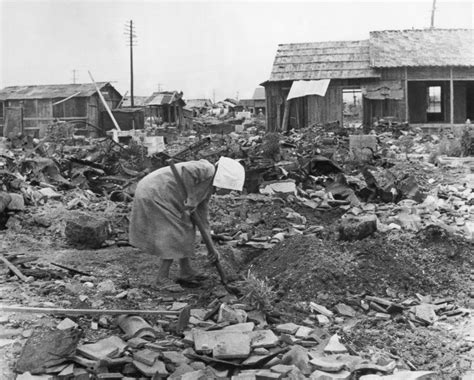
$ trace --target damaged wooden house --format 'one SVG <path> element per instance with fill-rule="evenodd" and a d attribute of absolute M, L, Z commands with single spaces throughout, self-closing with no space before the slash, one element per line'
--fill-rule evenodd
<path fill-rule="evenodd" d="M 183 92 L 173 91 L 164 91 L 160 92 L 155 92 L 144 101 L 143 105 L 145 109 L 146 125 L 155 124 L 160 125 L 166 123 L 175 125 L 180 128 L 185 126 L 185 122 L 183 112 L 183 108 L 186 104 L 183 99 Z"/>
<path fill-rule="evenodd" d="M 100 135 L 105 131 L 104 126 L 105 121 L 108 116 L 104 106 L 93 83 L 81 84 L 36 85 L 26 86 L 11 86 L 0 90 L 0 129 L 5 137 L 21 134 L 26 134 L 42 138 L 45 134 L 49 125 L 56 121 L 65 121 L 74 124 L 78 133 L 94 135 Z M 122 99 L 121 94 L 108 82 L 96 83 L 110 109 L 115 109 Z"/>
<path fill-rule="evenodd" d="M 361 121 L 364 125 L 371 125 L 381 118 L 403 121 L 424 126 L 437 126 L 461 124 L 474 119 L 474 38 L 472 29 L 434 29 L 371 31 L 368 40 L 283 44 L 278 47 L 270 78 L 262 84 L 265 88 L 267 109 L 266 116 L 268 130 L 284 130 L 334 122 L 344 124 L 344 103 L 347 95 L 356 102 L 356 96 L 360 97 Z"/>

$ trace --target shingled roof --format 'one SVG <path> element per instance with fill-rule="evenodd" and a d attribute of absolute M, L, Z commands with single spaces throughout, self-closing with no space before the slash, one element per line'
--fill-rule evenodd
<path fill-rule="evenodd" d="M 358 78 L 377 78 L 381 76 L 370 67 L 369 52 L 369 40 L 360 40 L 358 41 L 336 41 L 309 43 L 303 43 L 283 44 L 279 45 L 269 81 L 304 80 L 331 79 Z"/>
<path fill-rule="evenodd" d="M 45 85 L 10 86 L 0 90 L 0 100 L 14 100 L 37 99 L 45 99 L 66 98 L 77 93 L 76 97 L 88 97 L 92 95 L 97 91 L 93 83 L 86 83 L 84 84 L 67 84 Z M 101 89 L 110 83 L 108 82 L 100 82 L 96 84 Z"/>
<path fill-rule="evenodd" d="M 425 66 L 474 66 L 474 30 L 470 29 L 431 29 L 413 30 L 398 30 L 378 31 L 370 32 L 370 62 L 372 67 L 402 67 Z"/>

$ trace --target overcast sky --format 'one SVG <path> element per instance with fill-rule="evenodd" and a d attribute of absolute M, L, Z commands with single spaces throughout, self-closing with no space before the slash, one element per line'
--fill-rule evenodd
<path fill-rule="evenodd" d="M 228 97 L 249 98 L 258 84 L 268 79 L 278 43 L 367 39 L 369 31 L 429 27 L 432 1 L 325 1 L 292 2 L 222 1 L 215 2 L 173 1 L 82 1 L 60 0 L 14 1 L 0 0 L 0 87 L 12 85 L 72 83 L 74 68 L 77 82 L 90 82 L 87 70 L 91 71 L 96 81 L 110 81 L 123 95 L 129 88 L 129 51 L 124 33 L 126 23 L 132 18 L 136 27 L 139 42 L 134 51 L 135 95 L 148 95 L 159 89 L 184 91 L 185 98 L 212 98 L 214 90 L 216 101 Z M 442 28 L 473 28 L 474 1 L 438 0 L 434 26 Z"/>

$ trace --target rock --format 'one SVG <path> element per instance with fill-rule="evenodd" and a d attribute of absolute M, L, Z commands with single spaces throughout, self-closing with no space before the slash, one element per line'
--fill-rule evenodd
<path fill-rule="evenodd" d="M 316 370 L 311 374 L 310 379 L 315 380 L 349 380 L 351 376 L 351 373 L 347 371 L 343 371 L 335 373 L 324 372 L 319 370 Z"/>
<path fill-rule="evenodd" d="M 420 304 L 422 305 L 415 306 L 413 309 L 415 316 L 422 321 L 428 324 L 431 324 L 436 321 L 437 317 L 435 311 L 435 306 L 430 304 Z"/>
<path fill-rule="evenodd" d="M 325 307 L 314 302 L 310 302 L 310 308 L 313 312 L 323 315 L 327 317 L 331 317 L 333 316 L 333 312 L 329 310 Z"/>
<path fill-rule="evenodd" d="M 361 240 L 371 235 L 377 231 L 377 217 L 372 215 L 368 216 L 354 218 L 352 217 L 343 219 L 339 228 L 339 236 L 340 240 L 351 241 L 357 240 Z"/>
<path fill-rule="evenodd" d="M 291 334 L 295 334 L 298 329 L 302 326 L 300 326 L 293 323 L 284 323 L 286 324 L 281 324 L 276 326 L 276 330 L 281 333 Z"/>
<path fill-rule="evenodd" d="M 47 198 L 50 199 L 59 199 L 63 196 L 61 194 L 48 187 L 47 187 L 40 189 L 39 192 L 42 196 Z"/>
<path fill-rule="evenodd" d="M 304 374 L 308 374 L 311 372 L 309 364 L 309 359 L 307 350 L 300 346 L 296 345 L 291 348 L 288 352 L 283 355 L 282 360 L 282 364 L 290 365 L 294 365 L 301 370 Z"/>
<path fill-rule="evenodd" d="M 250 337 L 245 334 L 240 334 L 232 339 L 220 341 L 214 347 L 212 353 L 214 358 L 227 360 L 228 359 L 243 359 L 247 358 L 250 354 Z"/>
<path fill-rule="evenodd" d="M 6 209 L 7 211 L 7 206 L 9 205 L 11 201 L 11 197 L 8 193 L 1 191 L 0 192 L 0 214 L 2 214 Z"/>
<path fill-rule="evenodd" d="M 244 333 L 253 331 L 255 324 L 252 322 L 248 322 L 246 323 L 240 323 L 232 325 L 227 326 L 222 329 L 224 331 L 232 331 Z"/>
<path fill-rule="evenodd" d="M 230 306 L 225 303 L 222 303 L 219 309 L 218 318 L 217 322 L 220 323 L 224 322 L 228 322 L 232 324 L 238 323 L 242 323 L 246 322 L 247 318 L 247 313 L 243 310 L 234 308 Z"/>
<path fill-rule="evenodd" d="M 102 294 L 111 294 L 116 292 L 116 289 L 114 284 L 112 280 L 108 279 L 101 282 L 97 285 L 97 291 Z"/>
<path fill-rule="evenodd" d="M 335 308 L 339 314 L 350 317 L 355 317 L 356 313 L 356 311 L 351 307 L 345 304 L 341 303 L 340 303 L 336 305 Z"/>
<path fill-rule="evenodd" d="M 185 356 L 182 352 L 172 351 L 166 351 L 162 353 L 163 360 L 166 362 L 170 362 L 177 366 L 190 363 L 191 360 Z"/>
<path fill-rule="evenodd" d="M 144 375 L 149 377 L 153 377 L 157 375 L 162 376 L 164 376 L 163 377 L 168 375 L 168 371 L 166 369 L 165 365 L 162 361 L 158 360 L 156 360 L 152 366 L 147 365 L 138 361 L 134 360 L 133 365 Z"/>
<path fill-rule="evenodd" d="M 339 336 L 336 334 L 329 339 L 329 341 L 324 349 L 325 354 L 326 353 L 339 354 L 347 353 L 347 351 L 346 347 L 342 344 L 341 344 L 339 340 Z"/>
<path fill-rule="evenodd" d="M 272 366 L 271 369 L 274 372 L 279 373 L 283 375 L 285 375 L 290 372 L 295 368 L 297 368 L 293 365 L 290 365 L 279 364 Z"/>
<path fill-rule="evenodd" d="M 421 226 L 421 220 L 420 216 L 414 214 L 410 214 L 406 212 L 402 212 L 396 216 L 395 222 L 401 226 L 402 228 L 407 230 L 416 232 L 420 230 Z"/>
<path fill-rule="evenodd" d="M 111 336 L 100 340 L 95 343 L 83 344 L 77 347 L 77 352 L 85 357 L 89 359 L 95 360 L 99 360 L 107 358 L 115 357 L 124 351 L 127 345 L 117 336 Z"/>
<path fill-rule="evenodd" d="M 160 353 L 156 351 L 153 351 L 149 349 L 144 349 L 134 353 L 133 356 L 134 361 L 137 361 L 141 363 L 145 364 L 149 366 L 153 366 L 156 360 L 157 360 L 160 355 Z"/>
<path fill-rule="evenodd" d="M 226 331 L 204 331 L 195 329 L 193 332 L 194 347 L 197 352 L 206 352 L 213 351 L 213 356 L 217 358 L 247 358 L 250 354 L 250 336 L 247 334 L 243 334 L 238 332 Z"/>
<path fill-rule="evenodd" d="M 281 374 L 276 372 L 272 372 L 271 370 L 267 369 L 261 369 L 263 370 L 259 370 L 256 372 L 256 376 L 257 380 L 274 380 L 279 379 L 281 378 Z"/>
<path fill-rule="evenodd" d="M 182 375 L 188 373 L 196 371 L 189 365 L 187 364 L 180 364 L 176 369 L 169 377 L 168 379 L 171 380 L 178 380 L 182 379 Z"/>
<path fill-rule="evenodd" d="M 256 348 L 269 348 L 274 347 L 278 344 L 279 338 L 270 330 L 256 330 L 258 331 L 253 331 L 249 333 L 251 341 L 251 347 L 255 349 Z"/>
<path fill-rule="evenodd" d="M 15 193 L 9 193 L 9 195 L 11 199 L 7 206 L 7 210 L 14 211 L 21 211 L 25 209 L 25 207 L 23 195 Z"/>
<path fill-rule="evenodd" d="M 301 339 L 307 339 L 313 330 L 313 328 L 311 328 L 304 326 L 300 326 L 300 327 L 296 332 L 295 337 Z"/>
<path fill-rule="evenodd" d="M 317 320 L 320 325 L 325 325 L 330 323 L 330 321 L 328 317 L 324 315 L 320 314 L 316 315 Z"/>
<path fill-rule="evenodd" d="M 56 327 L 57 329 L 62 330 L 68 329 L 71 328 L 77 328 L 78 326 L 78 324 L 68 318 L 64 318 Z"/>
<path fill-rule="evenodd" d="M 345 364 L 334 359 L 329 358 L 325 357 L 312 357 L 314 358 L 310 360 L 310 363 L 318 370 L 320 370 L 326 372 L 338 372 L 342 370 L 345 366 Z"/>
<path fill-rule="evenodd" d="M 172 311 L 176 311 L 184 309 L 188 304 L 184 302 L 173 302 L 173 303 L 170 309 Z"/>
<path fill-rule="evenodd" d="M 72 212 L 66 223 L 65 231 L 65 235 L 68 242 L 73 245 L 82 248 L 91 248 L 95 249 L 101 247 L 107 239 L 109 234 L 109 225 L 107 220 L 78 212 Z"/>

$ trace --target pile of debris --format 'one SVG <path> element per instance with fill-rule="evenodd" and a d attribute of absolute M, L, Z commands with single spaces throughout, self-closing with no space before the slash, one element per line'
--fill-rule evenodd
<path fill-rule="evenodd" d="M 30 331 L 16 363 L 16 369 L 20 374 L 17 379 L 50 378 L 48 377 L 89 379 L 93 376 L 98 379 L 144 378 L 193 379 L 207 379 L 230 378 L 234 380 L 255 379 L 350 379 L 356 376 L 360 379 L 425 379 L 435 375 L 433 371 L 413 371 L 413 364 L 393 354 L 377 352 L 358 354 L 350 343 L 346 342 L 336 333 L 331 333 L 330 320 L 340 321 L 355 316 L 356 311 L 348 305 L 338 304 L 335 309 L 338 316 L 323 306 L 312 302 L 307 305 L 309 314 L 299 325 L 291 322 L 268 324 L 265 313 L 226 297 L 227 303 L 216 299 L 205 309 L 193 308 L 183 299 L 176 301 L 168 298 L 167 307 L 140 311 L 140 315 L 119 315 L 115 320 L 108 314 L 98 315 L 98 322 L 90 322 L 95 333 L 96 339 L 86 339 L 80 326 L 89 321 L 83 318 L 65 318 L 53 328 Z M 389 313 L 400 313 L 406 306 L 373 297 L 364 301 Z M 415 307 L 415 315 L 425 323 L 434 311 L 430 308 L 430 316 L 426 316 L 426 303 Z M 385 319 L 390 319 L 390 314 L 377 313 L 374 318 Z M 141 315 L 156 315 L 151 325 Z M 442 311 L 447 303 L 443 301 L 432 307 Z M 87 314 L 98 313 L 93 310 L 82 310 Z M 342 331 L 350 331 L 347 325 Z M 17 334 L 13 330 L 9 336 Z"/>

